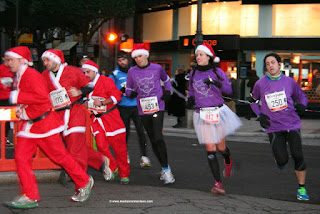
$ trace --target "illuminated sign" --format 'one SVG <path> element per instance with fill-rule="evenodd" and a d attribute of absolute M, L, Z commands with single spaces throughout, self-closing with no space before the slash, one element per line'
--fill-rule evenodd
<path fill-rule="evenodd" d="M 214 50 L 239 50 L 240 48 L 240 36 L 238 35 L 204 35 L 203 38 L 203 42 L 208 44 L 211 45 Z M 180 49 L 194 49 L 195 47 L 195 36 L 181 36 L 179 40 Z"/>

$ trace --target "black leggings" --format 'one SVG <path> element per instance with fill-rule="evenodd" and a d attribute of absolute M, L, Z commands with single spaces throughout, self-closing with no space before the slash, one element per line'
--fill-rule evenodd
<path fill-rule="evenodd" d="M 165 142 L 163 136 L 163 132 L 162 134 L 163 129 L 164 111 L 160 111 L 149 115 L 144 115 L 140 116 L 145 129 L 147 133 L 152 145 L 153 151 L 158 159 L 162 167 L 168 167 L 167 151 Z"/>
<path fill-rule="evenodd" d="M 118 105 L 118 109 L 120 113 L 120 115 L 123 121 L 126 128 L 126 141 L 128 144 L 128 141 L 130 133 L 130 119 L 132 119 L 134 123 L 138 136 L 140 145 L 140 149 L 142 156 L 146 156 L 146 138 L 144 130 L 143 125 L 139 116 L 137 106 L 127 107 L 122 106 Z"/>
<path fill-rule="evenodd" d="M 301 139 L 300 130 L 291 130 L 289 131 L 284 131 L 269 133 L 269 138 L 274 157 L 276 161 L 276 162 L 280 167 L 286 165 L 288 161 L 289 158 L 286 143 L 287 141 L 291 152 L 291 154 L 295 164 L 295 170 L 300 171 L 302 171 L 306 169 L 306 164 L 305 164 L 303 155 Z"/>

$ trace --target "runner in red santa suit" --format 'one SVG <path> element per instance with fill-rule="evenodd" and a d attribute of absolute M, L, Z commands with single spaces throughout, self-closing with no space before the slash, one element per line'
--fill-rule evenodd
<path fill-rule="evenodd" d="M 65 129 L 63 132 L 63 136 L 67 146 L 67 149 L 72 156 L 77 160 L 86 172 L 88 165 L 98 170 L 102 167 L 102 171 L 105 178 L 109 176 L 108 174 L 108 159 L 104 157 L 98 152 L 90 148 L 86 144 L 86 139 L 85 135 L 86 127 L 86 122 L 85 109 L 82 105 L 82 98 L 92 91 L 93 87 L 88 78 L 86 78 L 78 67 L 67 65 L 64 59 L 63 53 L 61 50 L 49 49 L 42 54 L 42 59 L 46 69 L 43 74 L 47 82 L 53 107 L 63 119 L 65 123 Z"/>
<path fill-rule="evenodd" d="M 119 167 L 119 173 L 121 178 L 120 183 L 125 184 L 129 183 L 129 179 L 130 167 L 127 158 L 126 131 L 125 126 L 121 118 L 118 110 L 116 104 L 121 100 L 122 92 L 119 91 L 112 79 L 108 77 L 102 76 L 98 73 L 99 66 L 91 60 L 82 64 L 82 70 L 85 74 L 92 82 L 94 86 L 94 91 L 89 93 L 88 109 L 94 114 L 91 115 L 92 121 L 92 130 L 95 137 L 98 149 L 101 153 L 110 159 L 110 168 L 112 172 L 108 180 L 113 180 L 117 173 Z M 109 149 L 109 144 L 110 144 L 114 152 L 116 160 L 113 157 Z"/>
<path fill-rule="evenodd" d="M 94 182 L 91 176 L 89 177 L 81 167 L 66 150 L 59 133 L 64 130 L 64 125 L 57 112 L 52 111 L 52 107 L 49 97 L 49 92 L 44 80 L 40 73 L 32 68 L 28 67 L 32 62 L 29 47 L 22 46 L 12 48 L 5 52 L 11 72 L 16 73 L 17 81 L 17 90 L 13 90 L 10 95 L 10 103 L 17 104 L 17 108 L 16 112 L 21 121 L 18 133 L 17 145 L 15 149 L 15 158 L 17 169 L 17 173 L 19 177 L 21 186 L 21 194 L 12 201 L 4 204 L 11 207 L 25 209 L 37 207 L 40 199 L 39 191 L 35 175 L 32 170 L 32 159 L 38 145 L 44 151 L 51 160 L 60 165 L 66 170 L 75 183 L 77 191 L 71 198 L 72 201 L 82 202 L 86 201 L 89 197 Z"/>

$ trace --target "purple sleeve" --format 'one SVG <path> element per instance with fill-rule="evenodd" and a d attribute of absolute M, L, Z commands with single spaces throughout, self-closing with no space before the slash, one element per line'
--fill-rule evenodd
<path fill-rule="evenodd" d="M 298 84 L 299 83 L 297 83 L 293 81 L 293 98 L 299 103 L 305 105 L 303 106 L 307 106 L 308 102 L 308 99 L 305 94 L 301 89 Z"/>
<path fill-rule="evenodd" d="M 195 71 L 191 71 L 189 75 L 189 86 L 188 99 L 190 97 L 194 97 L 194 95 L 193 84 L 192 86 L 193 82 L 192 79 L 193 75 L 191 74 Z"/>
<path fill-rule="evenodd" d="M 164 87 L 166 91 L 170 91 L 171 89 L 171 83 L 170 79 L 168 75 L 162 67 L 161 66 L 160 74 L 160 78 L 163 82 L 164 83 Z"/>
<path fill-rule="evenodd" d="M 259 85 L 257 84 L 256 83 L 252 92 L 252 94 L 254 98 L 254 99 L 259 100 L 260 100 L 260 98 L 261 94 L 260 96 Z M 255 113 L 258 117 L 261 112 L 259 103 L 251 103 L 250 106 L 254 113 Z"/>
<path fill-rule="evenodd" d="M 133 90 L 133 81 L 132 77 L 131 72 L 128 72 L 127 79 L 126 88 L 125 93 L 127 97 L 128 95 L 128 98 Z"/>

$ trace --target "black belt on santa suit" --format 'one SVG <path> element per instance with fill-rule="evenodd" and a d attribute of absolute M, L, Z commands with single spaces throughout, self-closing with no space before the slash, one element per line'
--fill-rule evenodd
<path fill-rule="evenodd" d="M 116 105 L 114 106 L 108 110 L 104 112 L 97 114 L 91 114 L 90 117 L 95 116 L 97 118 L 98 118 L 106 114 L 111 112 L 112 111 L 118 107 Z"/>
<path fill-rule="evenodd" d="M 49 111 L 45 113 L 38 117 L 34 119 L 30 119 L 27 121 L 31 124 L 39 121 L 43 119 L 47 116 L 48 116 L 51 111 Z"/>

